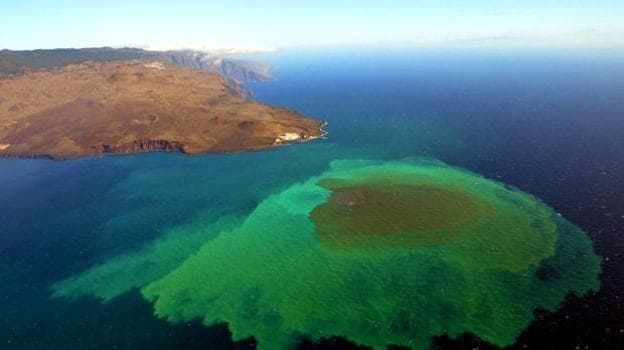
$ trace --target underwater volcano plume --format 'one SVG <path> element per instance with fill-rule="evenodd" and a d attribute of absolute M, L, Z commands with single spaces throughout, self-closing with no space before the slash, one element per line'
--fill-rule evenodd
<path fill-rule="evenodd" d="M 303 336 L 315 340 L 335 334 L 381 350 L 392 343 L 423 350 L 430 345 L 433 336 L 445 334 L 454 338 L 467 331 L 497 346 L 511 345 L 532 320 L 534 308 L 555 310 L 568 293 L 582 294 L 597 289 L 600 260 L 593 252 L 591 242 L 584 232 L 564 219 L 535 197 L 473 173 L 430 160 L 408 160 L 385 162 L 358 160 L 335 160 L 328 171 L 267 198 L 235 228 L 224 231 L 203 243 L 194 254 L 176 260 L 181 262 L 140 285 L 144 297 L 154 303 L 155 314 L 172 322 L 183 322 L 199 318 L 207 325 L 226 322 L 235 340 L 255 336 L 261 349 L 294 348 Z M 115 269 L 104 264 L 54 285 L 55 295 L 72 298 L 80 294 L 101 295 L 110 290 L 111 270 L 121 274 L 133 271 L 132 262 L 158 261 L 158 254 L 171 254 L 173 249 L 150 249 L 124 260 L 123 269 Z M 116 277 L 120 291 L 127 290 L 132 280 Z M 175 245 L 173 236 L 162 245 Z"/>
<path fill-rule="evenodd" d="M 346 246 L 369 240 L 369 247 L 379 246 L 383 240 L 368 236 L 387 236 L 403 234 L 403 241 L 394 243 L 413 245 L 444 243 L 454 239 L 459 231 L 458 226 L 465 222 L 487 218 L 490 209 L 485 201 L 480 201 L 478 197 L 456 190 L 447 189 L 441 186 L 427 185 L 413 185 L 406 183 L 395 183 L 388 179 L 373 179 L 365 182 L 343 181 L 332 179 L 323 179 L 318 184 L 332 192 L 328 201 L 316 207 L 309 216 L 315 224 L 320 240 L 331 245 Z"/>

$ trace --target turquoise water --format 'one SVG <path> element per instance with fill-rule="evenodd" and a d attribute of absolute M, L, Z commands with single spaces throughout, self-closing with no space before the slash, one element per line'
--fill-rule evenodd
<path fill-rule="evenodd" d="M 578 57 L 529 55 L 524 57 L 466 55 L 459 57 L 412 53 L 341 55 L 282 56 L 271 58 L 276 66 L 277 81 L 250 86 L 256 99 L 274 105 L 286 106 L 329 122 L 327 139 L 257 152 L 224 155 L 186 156 L 175 154 L 149 154 L 92 158 L 67 161 L 0 159 L 0 210 L 2 296 L 6 302 L 2 330 L 10 348 L 33 348 L 89 347 L 94 348 L 201 347 L 208 343 L 219 349 L 233 346 L 223 325 L 207 329 L 191 317 L 176 325 L 155 317 L 153 305 L 142 298 L 138 289 L 172 272 L 190 256 L 225 232 L 236 230 L 267 198 L 329 170 L 333 160 L 348 159 L 396 160 L 419 157 L 437 158 L 452 166 L 463 167 L 536 195 L 558 211 L 568 209 L 569 191 L 590 177 L 583 170 L 608 166 L 621 149 L 614 142 L 624 131 L 621 121 L 623 81 L 615 78 L 623 68 L 612 60 L 597 58 L 589 64 L 581 64 Z M 565 174 L 577 172 L 576 180 L 552 186 L 563 170 L 571 167 Z M 598 115 L 608 129 L 586 119 Z M 586 147 L 607 150 L 595 156 Z M 520 156 L 522 147 L 533 156 Z"/>

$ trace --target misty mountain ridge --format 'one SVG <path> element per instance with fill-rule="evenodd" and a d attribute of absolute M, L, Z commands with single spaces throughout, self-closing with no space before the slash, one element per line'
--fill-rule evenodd
<path fill-rule="evenodd" d="M 86 61 L 110 61 L 136 59 L 154 61 L 161 61 L 205 71 L 216 73 L 238 84 L 267 81 L 272 79 L 270 66 L 256 61 L 226 57 L 219 53 L 186 50 L 153 51 L 130 47 L 120 48 L 101 47 L 99 48 L 85 48 L 77 49 L 73 48 L 47 49 L 16 51 L 5 49 L 0 51 L 0 78 L 10 75 L 16 75 L 26 71 L 34 71 L 44 69 L 58 69 L 68 65 L 82 63 Z"/>

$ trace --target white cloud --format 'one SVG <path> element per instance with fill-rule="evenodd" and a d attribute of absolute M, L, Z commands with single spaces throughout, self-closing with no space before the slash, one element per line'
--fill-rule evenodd
<path fill-rule="evenodd" d="M 161 51 L 176 50 L 190 50 L 213 54 L 235 54 L 258 53 L 276 52 L 277 48 L 269 46 L 232 44 L 213 43 L 201 42 L 180 42 L 177 41 L 173 42 L 164 42 L 145 45 L 130 45 L 136 47 L 140 47 L 149 50 Z"/>

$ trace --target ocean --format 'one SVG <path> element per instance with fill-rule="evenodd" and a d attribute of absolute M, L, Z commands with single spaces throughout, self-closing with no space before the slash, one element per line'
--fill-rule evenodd
<path fill-rule="evenodd" d="M 346 50 L 290 51 L 258 57 L 274 66 L 275 81 L 247 85 L 255 99 L 271 105 L 283 106 L 328 122 L 324 139 L 257 152 L 188 156 L 170 153 L 105 156 L 63 161 L 39 159 L 0 159 L 0 296 L 3 300 L 0 348 L 14 349 L 161 349 L 190 348 L 213 349 L 252 348 L 257 345 L 251 330 L 276 322 L 276 330 L 297 329 L 295 343 L 290 338 L 275 344 L 306 348 L 342 348 L 356 345 L 340 337 L 360 333 L 337 324 L 328 330 L 322 327 L 345 315 L 325 310 L 330 305 L 340 310 L 345 301 L 335 283 L 347 275 L 317 276 L 307 267 L 281 268 L 273 285 L 261 278 L 250 256 L 266 248 L 266 259 L 289 256 L 295 267 L 311 248 L 297 240 L 284 247 L 253 235 L 259 230 L 274 233 L 299 222 L 269 209 L 282 199 L 317 200 L 287 195 L 317 177 L 355 161 L 410 166 L 436 161 L 452 169 L 461 169 L 530 195 L 585 232 L 589 243 L 582 250 L 599 258 L 600 270 L 585 271 L 586 266 L 569 268 L 577 275 L 592 275 L 599 283 L 574 293 L 562 289 L 550 310 L 540 310 L 539 303 L 514 304 L 510 296 L 484 303 L 521 309 L 535 320 L 488 336 L 488 331 L 451 314 L 430 327 L 429 343 L 421 341 L 413 344 L 438 348 L 567 348 L 616 349 L 624 347 L 624 177 L 624 62 L 622 53 L 603 51 L 505 50 Z M 296 275 L 307 280 L 297 285 L 304 300 L 308 288 L 328 292 L 302 301 L 303 309 L 292 314 L 289 323 L 261 310 L 281 307 L 282 299 L 243 305 L 250 300 L 261 299 Z M 417 272 L 393 267 L 359 279 L 364 286 L 374 277 L 383 287 L 383 273 L 396 274 L 397 281 L 381 295 L 401 295 L 401 281 Z M 365 311 L 377 310 L 381 318 L 406 311 L 370 304 Z M 354 263 L 336 258 L 334 268 L 356 274 Z M 295 231 L 267 236 L 278 241 L 296 238 Z M 494 280 L 503 287 L 507 277 L 478 276 L 480 282 Z M 259 243 L 245 252 L 246 233 Z M 365 261 L 369 269 L 382 260 L 377 251 L 368 255 L 380 260 Z M 448 272 L 450 287 L 464 277 Z M 219 304 L 196 296 L 211 292 Z M 255 219 L 260 221 L 252 230 L 240 229 Z M 209 288 L 218 282 L 225 286 L 217 293 Z M 495 337 L 508 331 L 512 341 Z M 414 312 L 426 302 L 409 304 Z M 449 307 L 429 310 L 464 312 Z M 278 259 L 260 275 L 281 264 Z M 227 327 L 226 322 L 239 320 L 237 327 Z M 244 320 L 246 314 L 256 315 L 254 321 Z M 176 274 L 184 265 L 189 272 Z M 558 288 L 550 287 L 539 298 Z M 168 305 L 166 293 L 174 293 Z M 189 283 L 182 292 L 174 289 Z M 318 296 L 319 304 L 308 302 Z"/>

